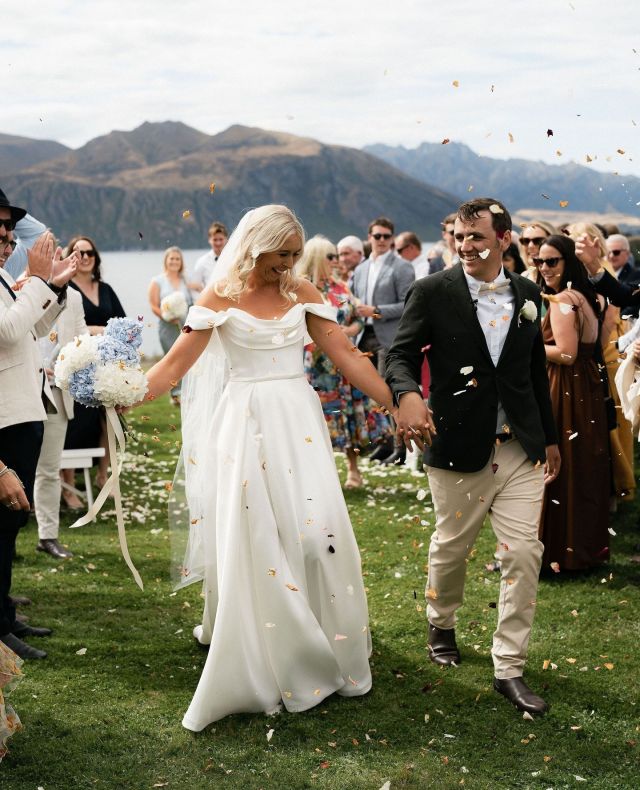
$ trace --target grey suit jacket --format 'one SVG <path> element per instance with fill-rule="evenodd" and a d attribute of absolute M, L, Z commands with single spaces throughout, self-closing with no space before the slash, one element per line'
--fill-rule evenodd
<path fill-rule="evenodd" d="M 415 279 L 413 266 L 395 253 L 391 251 L 383 264 L 375 285 L 373 293 L 373 304 L 378 307 L 380 318 L 374 320 L 373 327 L 377 338 L 383 348 L 388 349 L 392 343 L 404 309 L 405 298 Z M 366 305 L 367 301 L 367 284 L 371 262 L 370 257 L 357 266 L 354 272 L 352 290 L 357 299 Z"/>

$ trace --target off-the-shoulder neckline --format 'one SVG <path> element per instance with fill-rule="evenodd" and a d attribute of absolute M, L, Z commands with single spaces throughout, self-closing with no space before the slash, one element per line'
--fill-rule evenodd
<path fill-rule="evenodd" d="M 223 310 L 215 310 L 198 305 L 195 306 L 209 311 L 217 315 L 223 315 L 235 311 L 256 321 L 271 323 L 278 323 L 282 321 L 298 307 L 304 307 L 312 305 L 319 307 L 331 307 L 323 303 L 309 302 L 298 302 L 288 310 L 279 318 L 270 319 L 258 317 L 243 309 L 231 306 Z"/>

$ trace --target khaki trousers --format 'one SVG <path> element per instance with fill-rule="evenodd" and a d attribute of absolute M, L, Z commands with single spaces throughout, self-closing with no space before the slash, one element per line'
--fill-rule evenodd
<path fill-rule="evenodd" d="M 498 542 L 497 556 L 501 562 L 501 582 L 498 609 L 498 624 L 493 636 L 492 654 L 496 678 L 503 679 L 522 676 L 535 609 L 535 603 L 543 546 L 537 536 L 544 489 L 542 466 L 535 468 L 516 439 L 494 447 L 490 460 L 482 470 L 474 473 L 464 473 L 428 467 L 427 471 L 436 514 L 436 528 L 430 543 L 428 579 L 426 594 L 428 621 L 438 628 L 449 629 L 455 627 L 455 612 L 463 602 L 466 562 L 487 513 Z"/>
<path fill-rule="evenodd" d="M 44 424 L 44 436 L 37 467 L 34 490 L 34 504 L 38 529 L 39 539 L 57 539 L 59 535 L 59 520 L 61 489 L 60 468 L 61 455 L 64 448 L 68 420 L 63 405 L 61 391 L 56 387 L 52 387 L 52 394 L 55 401 L 57 412 L 49 413 Z"/>

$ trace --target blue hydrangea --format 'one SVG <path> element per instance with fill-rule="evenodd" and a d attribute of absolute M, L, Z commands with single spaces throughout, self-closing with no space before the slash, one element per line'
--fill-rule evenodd
<path fill-rule="evenodd" d="M 140 348 L 142 341 L 142 333 L 143 325 L 141 321 L 129 318 L 111 318 L 107 324 L 104 333 L 104 337 L 110 337 L 117 341 L 129 345 L 135 349 Z"/>
<path fill-rule="evenodd" d="M 95 398 L 94 393 L 95 372 L 96 368 L 93 363 L 72 373 L 69 378 L 69 391 L 74 400 L 86 406 L 93 407 L 101 405 Z"/>
<path fill-rule="evenodd" d="M 126 342 L 122 342 L 114 337 L 106 335 L 102 337 L 98 347 L 100 358 L 103 362 L 121 361 L 130 366 L 136 366 L 139 361 L 139 356 L 136 348 Z"/>

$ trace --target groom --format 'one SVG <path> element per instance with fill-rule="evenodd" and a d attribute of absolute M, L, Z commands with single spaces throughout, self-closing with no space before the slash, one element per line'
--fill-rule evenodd
<path fill-rule="evenodd" d="M 511 244 L 511 217 L 502 203 L 483 197 L 460 205 L 453 230 L 460 264 L 416 282 L 410 290 L 395 340 L 387 356 L 387 380 L 399 405 L 397 431 L 407 444 L 427 445 L 424 456 L 437 519 L 430 546 L 427 591 L 430 659 L 440 665 L 458 664 L 461 660 L 455 639 L 455 612 L 462 603 L 466 563 L 487 513 L 497 538 L 502 573 L 497 626 L 493 639 L 494 687 L 520 710 L 543 715 L 547 703 L 529 689 L 522 678 L 532 622 L 543 546 L 536 537 L 545 484 L 557 477 L 560 461 L 545 364 L 545 352 L 539 320 L 541 298 L 537 285 L 502 268 L 502 252 Z M 431 370 L 430 414 L 418 389 L 424 350 Z"/>

